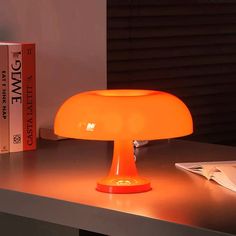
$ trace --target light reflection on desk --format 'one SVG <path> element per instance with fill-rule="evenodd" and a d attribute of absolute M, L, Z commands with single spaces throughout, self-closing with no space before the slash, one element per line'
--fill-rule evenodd
<path fill-rule="evenodd" d="M 163 145 L 152 145 L 145 147 L 139 151 L 138 155 L 137 166 L 141 175 L 145 176 L 151 180 L 153 190 L 144 193 L 128 194 L 112 194 L 102 193 L 95 190 L 97 180 L 105 176 L 109 170 L 112 154 L 112 146 L 104 142 L 79 141 L 65 140 L 61 142 L 48 144 L 43 142 L 38 150 L 19 153 L 0 155 L 0 187 L 2 188 L 73 202 L 100 207 L 156 219 L 164 220 L 199 227 L 212 227 L 213 224 L 215 230 L 222 230 L 228 227 L 229 232 L 236 230 L 230 228 L 234 223 L 236 216 L 236 194 L 200 176 L 176 169 L 174 165 L 174 162 L 210 160 L 221 160 L 225 155 L 233 158 L 236 154 L 236 149 L 227 148 L 221 147 L 214 149 L 204 144 L 199 147 L 196 143 L 188 142 L 175 142 Z M 224 215 L 224 219 L 217 217 L 219 215 Z M 211 152 L 210 158 L 206 153 Z"/>

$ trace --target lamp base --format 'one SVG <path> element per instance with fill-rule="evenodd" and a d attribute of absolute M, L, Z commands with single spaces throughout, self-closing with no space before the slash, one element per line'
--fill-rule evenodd
<path fill-rule="evenodd" d="M 151 188 L 150 181 L 144 178 L 138 177 L 139 176 L 133 177 L 125 177 L 123 178 L 115 176 L 113 177 L 107 177 L 101 180 L 97 183 L 97 188 L 95 189 L 101 192 L 112 193 L 136 193 L 145 192 L 151 190 Z"/>

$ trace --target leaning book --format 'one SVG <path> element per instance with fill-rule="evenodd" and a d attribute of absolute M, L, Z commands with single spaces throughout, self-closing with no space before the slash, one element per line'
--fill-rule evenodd
<path fill-rule="evenodd" d="M 209 180 L 212 180 L 216 182 L 222 186 L 235 192 L 236 192 L 236 161 L 221 161 L 219 162 L 201 162 L 181 163 L 175 163 L 175 166 L 182 169 L 198 174 L 203 176 Z"/>

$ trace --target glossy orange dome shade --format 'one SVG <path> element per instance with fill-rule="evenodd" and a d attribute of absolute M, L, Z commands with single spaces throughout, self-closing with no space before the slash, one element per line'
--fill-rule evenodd
<path fill-rule="evenodd" d="M 192 133 L 192 120 L 191 115 L 188 109 L 182 101 L 176 97 L 168 93 L 156 91 L 142 90 L 100 90 L 81 93 L 71 97 L 64 102 L 57 113 L 55 121 L 55 133 L 62 136 L 74 138 L 98 140 L 113 140 L 122 138 L 134 140 L 147 140 L 171 138 L 187 135 Z"/>
<path fill-rule="evenodd" d="M 114 149 L 112 165 L 108 176 L 97 182 L 97 190 L 104 192 L 115 193 L 131 193 L 147 191 L 151 189 L 150 181 L 139 176 L 135 165 L 132 140 L 146 140 L 172 138 L 191 134 L 193 130 L 192 118 L 188 109 L 182 101 L 176 97 L 168 93 L 158 91 L 144 90 L 99 90 L 81 93 L 71 97 L 65 101 L 59 109 L 56 115 L 54 126 L 55 133 L 61 136 L 73 138 L 97 140 L 114 140 Z"/>

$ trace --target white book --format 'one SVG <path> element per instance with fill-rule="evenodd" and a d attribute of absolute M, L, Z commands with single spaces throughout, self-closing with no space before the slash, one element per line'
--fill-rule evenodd
<path fill-rule="evenodd" d="M 213 180 L 222 186 L 236 192 L 236 161 L 220 161 L 218 162 L 200 162 L 180 163 L 175 163 L 175 166 L 194 173 L 201 175 L 205 177 L 209 180 Z"/>
<path fill-rule="evenodd" d="M 10 125 L 9 130 L 9 134 L 10 152 L 15 152 L 23 150 L 23 135 L 22 118 L 23 120 L 22 113 L 23 115 L 22 108 L 22 104 L 23 100 L 22 95 L 22 44 L 8 44 L 9 54 L 9 123 Z"/>

